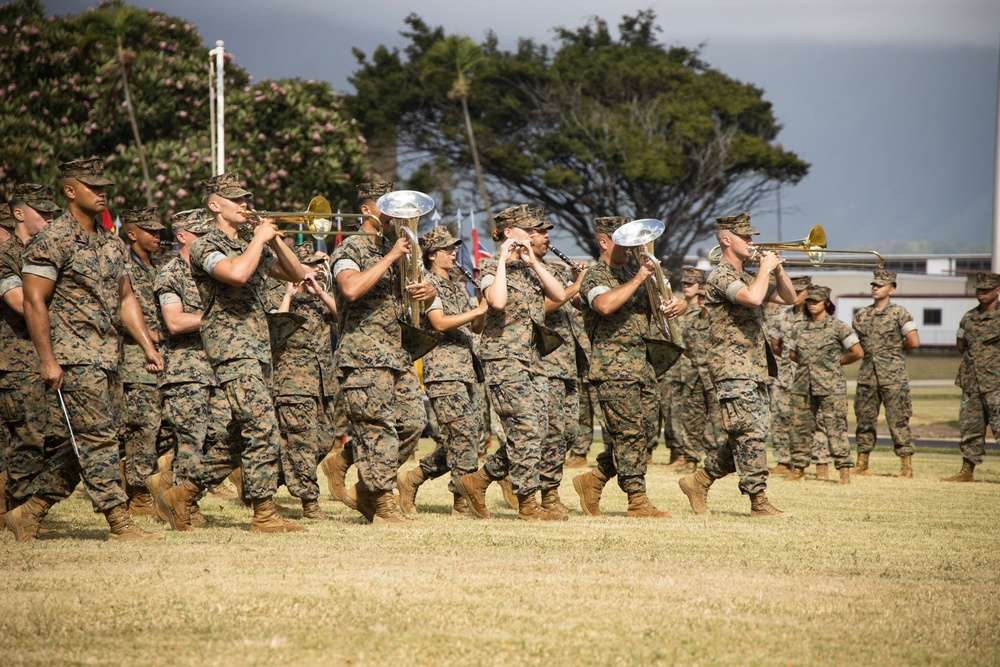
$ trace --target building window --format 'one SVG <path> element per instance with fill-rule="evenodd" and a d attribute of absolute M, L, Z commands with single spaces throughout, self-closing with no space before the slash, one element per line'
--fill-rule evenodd
<path fill-rule="evenodd" d="M 926 260 L 886 260 L 884 268 L 897 273 L 923 274 L 927 274 L 927 264 Z"/>
<path fill-rule="evenodd" d="M 923 325 L 940 326 L 942 323 L 942 309 L 925 309 L 923 311 Z"/>
<path fill-rule="evenodd" d="M 991 259 L 955 259 L 955 273 L 960 274 L 969 274 L 981 271 L 990 271 L 991 267 Z"/>

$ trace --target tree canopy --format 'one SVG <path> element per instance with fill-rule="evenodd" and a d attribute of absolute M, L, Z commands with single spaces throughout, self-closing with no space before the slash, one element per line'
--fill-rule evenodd
<path fill-rule="evenodd" d="M 56 184 L 60 162 L 91 156 L 104 157 L 109 177 L 115 181 L 112 204 L 123 209 L 146 205 L 139 155 L 123 100 L 119 48 L 123 47 L 132 104 L 149 163 L 152 196 L 164 217 L 176 211 L 200 206 L 200 190 L 195 184 L 212 175 L 208 79 L 208 50 L 192 24 L 150 9 L 145 32 L 120 45 L 112 36 L 102 40 L 98 31 L 83 29 L 94 24 L 93 13 L 114 11 L 114 4 L 63 17 L 49 17 L 39 0 L 20 0 L 0 7 L 0 115 L 0 194 L 6 195 L 9 184 L 27 181 Z M 315 194 L 325 195 L 334 207 L 352 208 L 356 183 L 370 178 L 366 141 L 328 83 L 293 79 L 252 84 L 247 73 L 226 55 L 226 169 L 238 171 L 256 196 L 258 206 L 274 210 L 302 210 Z"/>
<path fill-rule="evenodd" d="M 482 58 L 464 74 L 465 98 L 492 200 L 509 203 L 525 201 L 543 205 L 555 224 L 575 232 L 584 248 L 598 255 L 592 221 L 603 214 L 662 219 L 667 227 L 655 250 L 674 269 L 693 245 L 713 231 L 715 217 L 750 209 L 780 184 L 794 184 L 806 175 L 810 165 L 775 141 L 781 128 L 761 88 L 728 77 L 702 60 L 698 49 L 663 45 L 657 41 L 658 26 L 652 10 L 621 18 L 616 39 L 603 19 L 593 18 L 577 29 L 557 28 L 554 48 L 523 38 L 512 51 L 500 49 L 493 33 L 480 44 Z M 469 173 L 472 161 L 462 108 L 449 98 L 454 79 L 426 76 L 424 69 L 435 45 L 450 37 L 442 27 L 432 28 L 413 13 L 406 19 L 408 44 L 402 51 L 378 47 L 370 56 L 355 50 L 360 65 L 352 77 L 358 95 L 348 102 L 367 136 L 394 131 L 402 147 L 431 155 Z"/>

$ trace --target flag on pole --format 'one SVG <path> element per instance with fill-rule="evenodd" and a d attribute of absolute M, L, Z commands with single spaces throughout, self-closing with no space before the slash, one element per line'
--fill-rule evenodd
<path fill-rule="evenodd" d="M 110 213 L 106 208 L 101 214 L 101 225 L 105 228 L 114 231 L 116 230 L 116 226 L 115 222 L 112 218 Z"/>

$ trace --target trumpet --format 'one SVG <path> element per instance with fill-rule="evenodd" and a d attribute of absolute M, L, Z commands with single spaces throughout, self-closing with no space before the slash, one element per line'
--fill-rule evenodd
<path fill-rule="evenodd" d="M 379 211 L 391 217 L 396 236 L 404 235 L 410 240 L 411 251 L 400 259 L 400 289 L 404 306 L 405 316 L 413 327 L 419 328 L 423 304 L 409 297 L 406 287 L 421 281 L 422 277 L 421 253 L 417 237 L 417 228 L 420 217 L 432 211 L 435 206 L 433 199 L 428 195 L 421 192 L 404 190 L 387 193 L 375 201 Z"/>
<path fill-rule="evenodd" d="M 291 212 L 275 211 L 261 211 L 248 209 L 244 214 L 247 222 L 241 226 L 240 231 L 252 233 L 264 218 L 274 219 L 277 224 L 289 224 L 304 225 L 307 229 L 286 229 L 281 231 L 290 233 L 315 236 L 320 239 L 324 239 L 331 235 L 349 236 L 358 235 L 381 236 L 381 233 L 358 230 L 334 230 L 333 225 L 334 214 L 328 200 L 319 194 L 311 200 L 307 210 Z M 362 220 L 368 218 L 377 219 L 374 215 L 366 214 L 337 213 L 336 218 L 358 218 Z"/>
<path fill-rule="evenodd" d="M 763 252 L 800 252 L 806 254 L 806 259 L 785 261 L 783 266 L 808 267 L 849 267 L 873 269 L 884 267 L 884 261 L 881 255 L 873 250 L 832 250 L 827 248 L 827 238 L 824 228 L 820 225 L 813 225 L 808 236 L 802 239 L 769 243 L 749 243 L 751 255 L 744 263 L 749 264 L 759 263 Z M 850 255 L 869 255 L 874 258 L 867 261 L 847 259 L 831 261 L 827 261 L 827 254 Z M 722 256 L 721 248 L 717 245 L 709 253 L 708 260 L 714 264 L 720 263 Z"/>

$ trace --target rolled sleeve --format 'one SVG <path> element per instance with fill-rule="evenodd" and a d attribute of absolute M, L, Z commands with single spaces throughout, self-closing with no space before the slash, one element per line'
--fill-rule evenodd
<path fill-rule="evenodd" d="M 841 344 L 842 348 L 845 352 L 850 350 L 854 345 L 860 343 L 859 337 L 855 333 L 851 332 L 848 336 L 841 340 Z"/>
<path fill-rule="evenodd" d="M 587 304 L 592 306 L 594 299 L 607 292 L 611 291 L 610 287 L 605 285 L 601 285 L 593 288 L 586 294 Z"/>
<path fill-rule="evenodd" d="M 348 270 L 361 271 L 361 267 L 352 259 L 338 259 L 332 269 L 332 274 L 335 279 L 341 271 Z"/>
<path fill-rule="evenodd" d="M 495 280 L 495 276 L 491 274 L 483 276 L 480 281 L 480 285 L 481 291 L 485 292 L 485 290 L 493 284 Z"/>
<path fill-rule="evenodd" d="M 205 257 L 201 267 L 209 274 L 214 276 L 214 272 L 217 265 L 222 261 L 228 259 L 224 253 L 220 251 L 213 251 Z"/>
<path fill-rule="evenodd" d="M 903 324 L 900 329 L 901 334 L 904 338 L 909 333 L 917 330 L 917 326 L 914 321 L 910 320 Z"/>
<path fill-rule="evenodd" d="M 183 303 L 179 295 L 173 292 L 164 292 L 159 295 L 159 303 L 161 307 L 171 304 L 178 303 Z"/>
<path fill-rule="evenodd" d="M 440 296 L 436 296 L 430 306 L 426 309 L 428 313 L 429 312 L 435 310 L 443 310 L 443 304 Z"/>
<path fill-rule="evenodd" d="M 1 297 L 11 290 L 22 287 L 22 282 L 19 276 L 14 275 L 0 280 L 0 297 Z"/>
<path fill-rule="evenodd" d="M 58 280 L 58 271 L 54 266 L 40 264 L 26 263 L 22 269 L 22 274 L 28 274 L 35 275 L 54 281 Z"/>
<path fill-rule="evenodd" d="M 737 303 L 736 297 L 740 290 L 747 287 L 742 281 L 735 280 L 726 287 L 725 294 L 727 299 L 733 303 Z"/>

